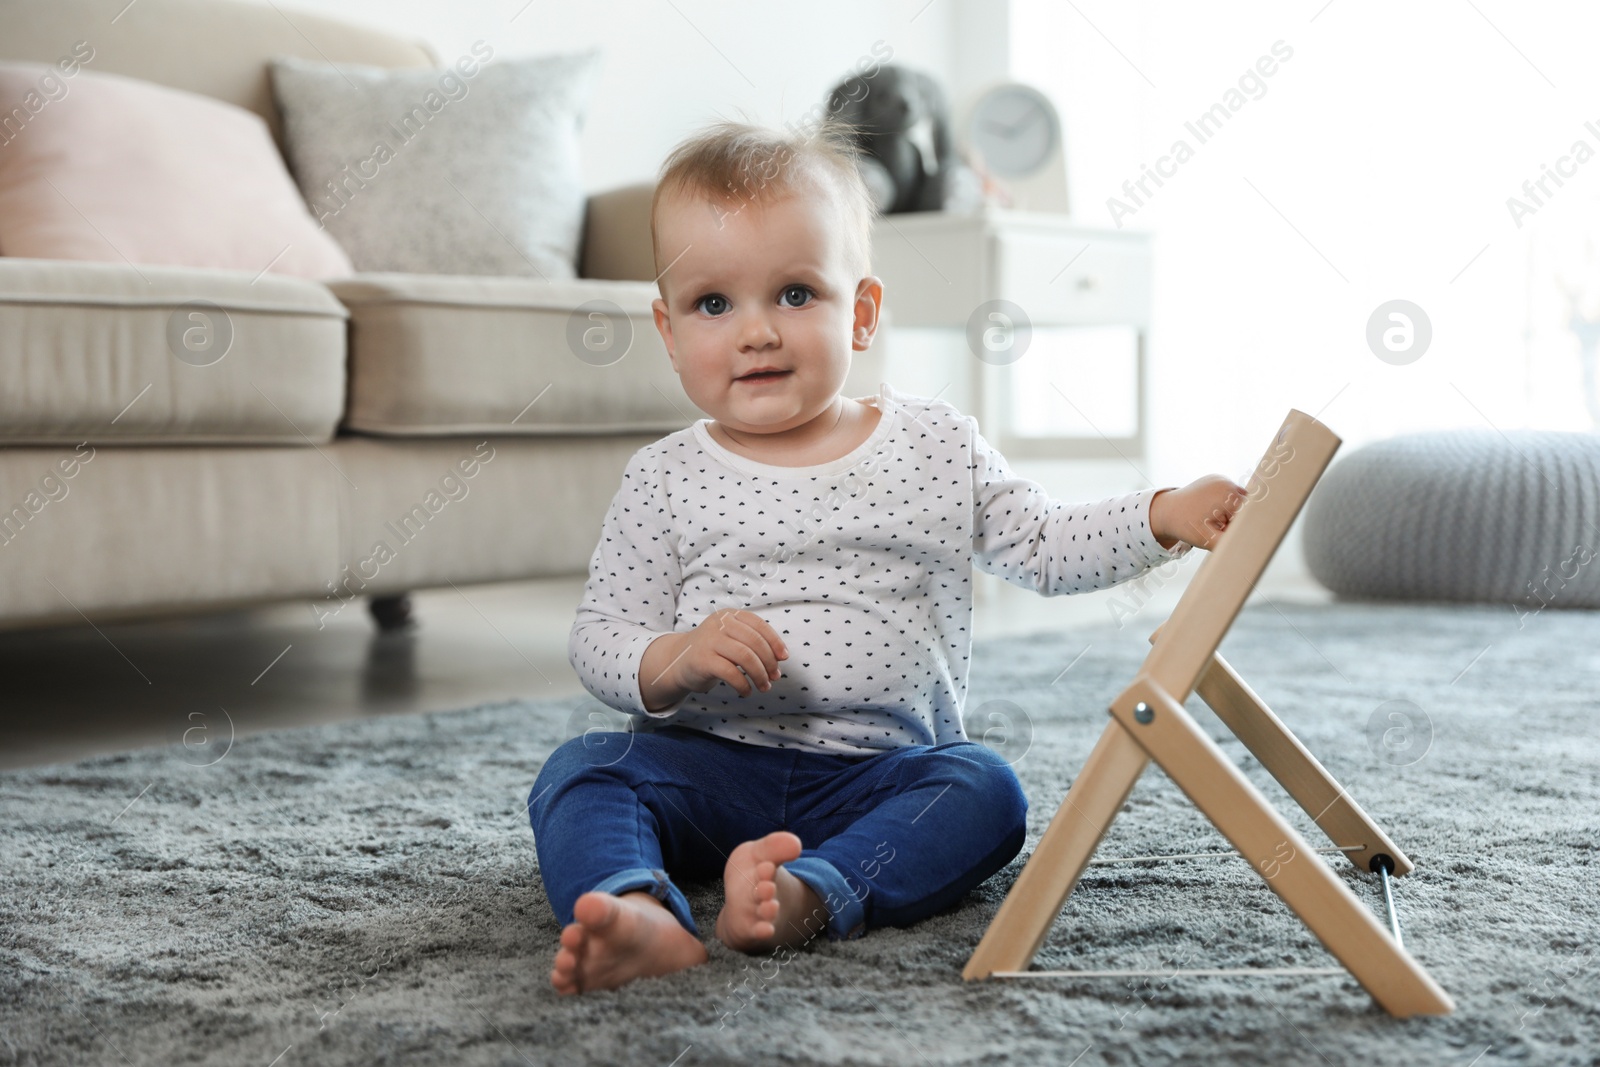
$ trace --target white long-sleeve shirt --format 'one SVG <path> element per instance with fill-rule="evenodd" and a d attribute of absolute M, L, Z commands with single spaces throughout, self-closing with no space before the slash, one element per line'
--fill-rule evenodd
<path fill-rule="evenodd" d="M 569 640 L 569 659 L 590 694 L 616 710 L 757 745 L 850 755 L 965 739 L 962 721 L 972 639 L 972 565 L 1048 597 L 1107 588 L 1188 552 L 1188 543 L 1163 550 L 1148 525 L 1152 488 L 1089 504 L 1054 501 L 1037 482 L 1017 476 L 978 431 L 977 422 L 947 402 L 902 394 L 884 383 L 877 400 L 880 422 L 865 443 L 835 462 L 809 467 L 775 467 L 735 454 L 710 437 L 707 418 L 639 449 L 630 459 L 620 488 L 608 509 Z M 752 610 L 780 633 L 790 653 L 771 689 L 742 696 L 725 681 L 656 712 L 645 710 L 638 673 L 646 647 L 664 633 L 689 631 L 720 609 Z"/>

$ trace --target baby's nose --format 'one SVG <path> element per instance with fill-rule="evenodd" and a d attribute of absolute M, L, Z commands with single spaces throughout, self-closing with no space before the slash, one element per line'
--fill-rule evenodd
<path fill-rule="evenodd" d="M 778 340 L 777 328 L 771 317 L 764 311 L 747 312 L 741 323 L 741 340 L 746 347 L 770 345 Z"/>

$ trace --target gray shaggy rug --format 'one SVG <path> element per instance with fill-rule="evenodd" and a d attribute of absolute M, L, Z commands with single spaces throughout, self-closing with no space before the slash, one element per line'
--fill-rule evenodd
<path fill-rule="evenodd" d="M 1277 605 L 1256 601 L 1244 611 L 1221 651 L 1419 865 L 1396 883 L 1407 945 L 1459 1004 L 1454 1016 L 1394 1021 L 1348 977 L 962 980 L 959 973 L 1106 721 L 1106 703 L 1131 680 L 1157 619 L 978 643 L 968 710 L 1012 760 L 1031 799 L 1029 842 L 1015 862 L 948 911 L 911 928 L 873 931 L 857 942 L 815 943 L 792 959 L 746 957 L 711 941 L 708 965 L 608 992 L 561 999 L 546 982 L 559 931 L 541 889 L 524 804 L 542 760 L 597 703 L 586 697 L 336 725 L 249 737 L 224 750 L 216 739 L 0 775 L 0 1063 L 182 1064 L 576 1063 L 1127 1064 L 1594 1064 L 1600 1056 L 1600 997 L 1594 948 L 1600 921 L 1594 866 L 1600 794 L 1600 613 L 1550 610 L 1519 619 L 1509 608 L 1411 604 Z M 1328 966 L 1333 960 L 1241 859 L 1091 867 L 1034 964 L 1051 969 Z M 1227 845 L 1156 768 L 1141 780 L 1102 848 L 1101 857 L 1213 851 Z M 721 887 L 703 882 L 686 887 L 703 931 L 711 931 Z M 1222 746 L 1275 801 L 1290 802 L 1231 738 Z M 1341 876 L 1378 909 L 1373 880 L 1340 863 Z M 1188 705 L 1215 737 L 1222 728 L 1195 697 Z"/>

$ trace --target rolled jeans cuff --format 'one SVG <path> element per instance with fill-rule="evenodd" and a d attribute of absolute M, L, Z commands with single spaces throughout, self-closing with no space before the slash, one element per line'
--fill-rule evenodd
<path fill-rule="evenodd" d="M 686 899 L 679 889 L 671 882 L 665 871 L 658 869 L 634 868 L 611 875 L 591 890 L 619 896 L 625 893 L 640 890 L 646 891 L 662 902 L 680 923 L 693 935 L 700 936 Z"/>
<path fill-rule="evenodd" d="M 798 858 L 781 865 L 814 891 L 829 911 L 827 929 L 830 940 L 847 940 L 859 938 L 865 934 L 865 886 L 852 891 L 847 880 L 832 863 L 821 856 L 803 854 Z"/>

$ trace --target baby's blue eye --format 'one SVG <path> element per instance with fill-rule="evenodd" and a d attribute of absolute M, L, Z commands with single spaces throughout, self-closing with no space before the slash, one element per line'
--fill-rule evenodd
<path fill-rule="evenodd" d="M 794 293 L 800 293 L 802 300 L 810 295 L 811 291 L 808 287 L 800 285 L 793 285 L 786 288 L 783 295 L 787 297 Z M 803 304 L 791 304 L 787 306 L 803 306 Z"/>
<path fill-rule="evenodd" d="M 699 299 L 694 306 L 698 309 L 703 309 L 713 316 L 721 314 L 726 310 L 727 299 L 719 294 L 710 294 Z M 706 307 L 710 303 L 715 303 L 715 307 Z"/>

